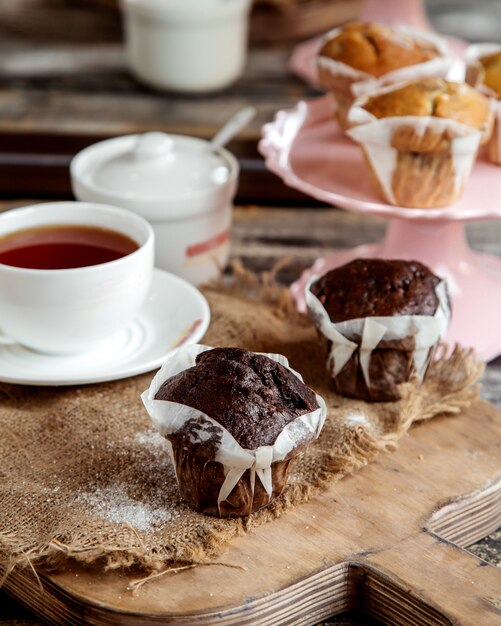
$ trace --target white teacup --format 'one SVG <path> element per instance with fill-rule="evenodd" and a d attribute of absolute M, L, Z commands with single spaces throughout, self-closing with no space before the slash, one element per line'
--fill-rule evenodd
<path fill-rule="evenodd" d="M 87 351 L 126 326 L 136 316 L 147 296 L 152 278 L 154 251 L 154 232 L 146 220 L 129 211 L 104 205 L 74 202 L 57 202 L 31 206 L 8 211 L 0 215 L 0 238 L 15 232 L 33 228 L 52 226 L 92 226 L 122 234 L 137 243 L 138 249 L 115 260 L 83 267 L 64 269 L 28 269 L 0 263 L 0 329 L 3 335 L 0 339 L 2 343 L 18 343 L 41 352 L 62 355 Z"/>

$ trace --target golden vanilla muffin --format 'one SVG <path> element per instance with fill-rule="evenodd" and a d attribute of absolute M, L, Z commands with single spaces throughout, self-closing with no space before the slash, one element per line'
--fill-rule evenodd
<path fill-rule="evenodd" d="M 341 127 L 346 128 L 346 114 L 356 95 L 365 90 L 365 86 L 376 82 L 376 87 L 408 79 L 432 76 L 445 76 L 450 64 L 443 41 L 439 38 L 419 31 L 402 28 L 391 28 L 385 25 L 373 23 L 352 22 L 327 34 L 320 48 L 317 59 L 319 82 L 333 94 L 336 104 L 336 113 Z M 412 68 L 409 75 L 402 75 L 406 68 Z"/>
<path fill-rule="evenodd" d="M 494 129 L 490 140 L 487 146 L 487 155 L 490 161 L 501 166 L 501 46 L 497 44 L 481 44 L 471 46 L 466 52 L 467 65 L 466 79 L 468 83 L 486 95 L 490 97 L 494 111 Z"/>
<path fill-rule="evenodd" d="M 465 83 L 457 83 L 439 79 L 426 79 L 390 87 L 363 98 L 356 102 L 349 113 L 348 120 L 353 127 L 347 134 L 360 143 L 379 191 L 389 203 L 405 207 L 431 208 L 449 205 L 456 201 L 462 193 L 481 142 L 488 140 L 492 129 L 492 109 L 488 98 Z"/>
<path fill-rule="evenodd" d="M 436 46 L 429 42 L 418 41 L 387 26 L 375 23 L 352 22 L 346 25 L 331 39 L 326 40 L 320 50 L 319 55 L 347 64 L 351 67 L 376 77 L 407 66 L 425 62 L 440 55 Z"/>
<path fill-rule="evenodd" d="M 470 86 L 465 83 L 447 81 L 442 79 L 425 79 L 425 80 L 413 82 L 385 93 L 369 97 L 363 108 L 378 118 L 401 116 L 430 116 L 454 120 L 472 127 L 483 132 L 490 115 L 490 107 L 487 98 Z"/>
<path fill-rule="evenodd" d="M 501 98 L 501 50 L 500 52 L 479 58 L 479 60 L 484 70 L 484 76 L 483 83 L 495 93 L 498 98 Z"/>

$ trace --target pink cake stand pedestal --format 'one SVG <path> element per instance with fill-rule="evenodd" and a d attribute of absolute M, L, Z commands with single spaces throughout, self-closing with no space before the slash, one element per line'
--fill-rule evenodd
<path fill-rule="evenodd" d="M 480 157 L 475 164 L 468 186 L 461 200 L 453 206 L 433 209 L 411 209 L 384 204 L 373 188 L 359 146 L 346 138 L 333 119 L 330 98 L 326 96 L 313 101 L 301 102 L 292 110 L 278 112 L 273 122 L 264 126 L 259 148 L 265 159 L 268 168 L 282 178 L 285 183 L 321 201 L 352 211 L 389 218 L 387 233 L 382 242 L 339 252 L 318 260 L 291 288 L 299 308 L 305 311 L 304 288 L 312 274 L 319 275 L 358 257 L 376 257 L 422 261 L 447 281 L 453 304 L 453 315 L 447 342 L 474 348 L 481 359 L 490 360 L 501 353 L 501 258 L 473 251 L 466 242 L 464 222 L 474 220 L 497 219 L 501 217 L 501 169 Z"/>

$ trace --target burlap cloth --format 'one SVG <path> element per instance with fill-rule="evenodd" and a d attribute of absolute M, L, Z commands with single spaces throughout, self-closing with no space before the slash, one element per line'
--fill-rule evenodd
<path fill-rule="evenodd" d="M 108 568 L 139 566 L 150 572 L 162 569 L 174 562 L 199 563 L 213 560 L 233 537 L 284 513 L 288 508 L 312 497 L 319 489 L 368 463 L 377 453 L 394 449 L 397 441 L 415 421 L 428 419 L 440 413 L 457 413 L 478 396 L 477 382 L 483 368 L 472 356 L 458 349 L 449 359 L 436 361 L 425 384 L 417 391 L 409 385 L 403 386 L 403 399 L 395 404 L 370 404 L 341 398 L 333 393 L 324 368 L 325 358 L 310 321 L 296 311 L 287 289 L 276 286 L 269 275 L 259 280 L 240 271 L 238 283 L 230 288 L 212 287 L 205 290 L 212 312 L 212 322 L 203 343 L 216 346 L 238 346 L 250 350 L 285 354 L 293 367 L 302 373 L 306 382 L 324 397 L 330 412 L 321 437 L 296 464 L 285 492 L 274 505 L 246 519 L 220 520 L 192 512 L 180 500 L 163 439 L 152 431 L 139 394 L 149 386 L 152 373 L 121 381 L 74 388 L 40 388 L 2 384 L 0 388 L 0 570 L 7 574 L 17 563 L 56 567 L 69 558 Z"/>

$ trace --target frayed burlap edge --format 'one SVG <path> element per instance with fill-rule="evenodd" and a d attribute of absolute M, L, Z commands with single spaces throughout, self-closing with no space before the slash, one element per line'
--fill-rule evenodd
<path fill-rule="evenodd" d="M 283 494 L 270 506 L 246 518 L 234 520 L 220 520 L 216 529 L 207 530 L 193 542 L 189 536 L 174 550 L 148 551 L 137 531 L 131 526 L 126 549 L 118 545 L 114 547 L 90 541 L 88 536 L 75 534 L 49 538 L 41 545 L 23 545 L 16 537 L 4 532 L 0 534 L 0 570 L 3 574 L 0 585 L 17 566 L 31 568 L 36 576 L 35 566 L 55 570 L 70 559 L 85 565 L 100 565 L 106 570 L 140 567 L 150 575 L 133 583 L 131 589 L 136 589 L 149 580 L 157 578 L 160 571 L 170 572 L 181 567 L 210 564 L 231 567 L 236 565 L 212 561 L 219 556 L 232 539 L 280 516 L 290 508 L 306 501 L 338 480 L 368 464 L 380 453 L 395 450 L 399 439 L 407 432 L 413 423 L 429 419 L 440 414 L 456 414 L 469 406 L 479 395 L 478 381 L 485 366 L 477 360 L 472 353 L 457 346 L 449 356 L 444 355 L 432 364 L 427 383 L 426 396 L 413 394 L 413 385 L 407 384 L 401 385 L 402 402 L 406 402 L 405 416 L 398 419 L 387 432 L 370 432 L 362 427 L 353 428 L 349 433 L 344 432 L 344 446 L 323 460 L 323 468 L 309 484 L 290 483 Z M 277 317 L 292 320 L 299 326 L 307 327 L 311 325 L 308 319 L 298 312 L 288 289 L 276 283 L 275 277 L 282 264 L 259 277 L 244 269 L 240 262 L 233 265 L 235 279 L 228 284 L 220 282 L 207 286 L 204 291 L 210 302 L 212 295 L 233 296 L 250 302 L 258 300 L 269 304 Z M 357 402 L 337 397 L 337 406 Z M 444 394 L 444 379 L 451 390 Z"/>

